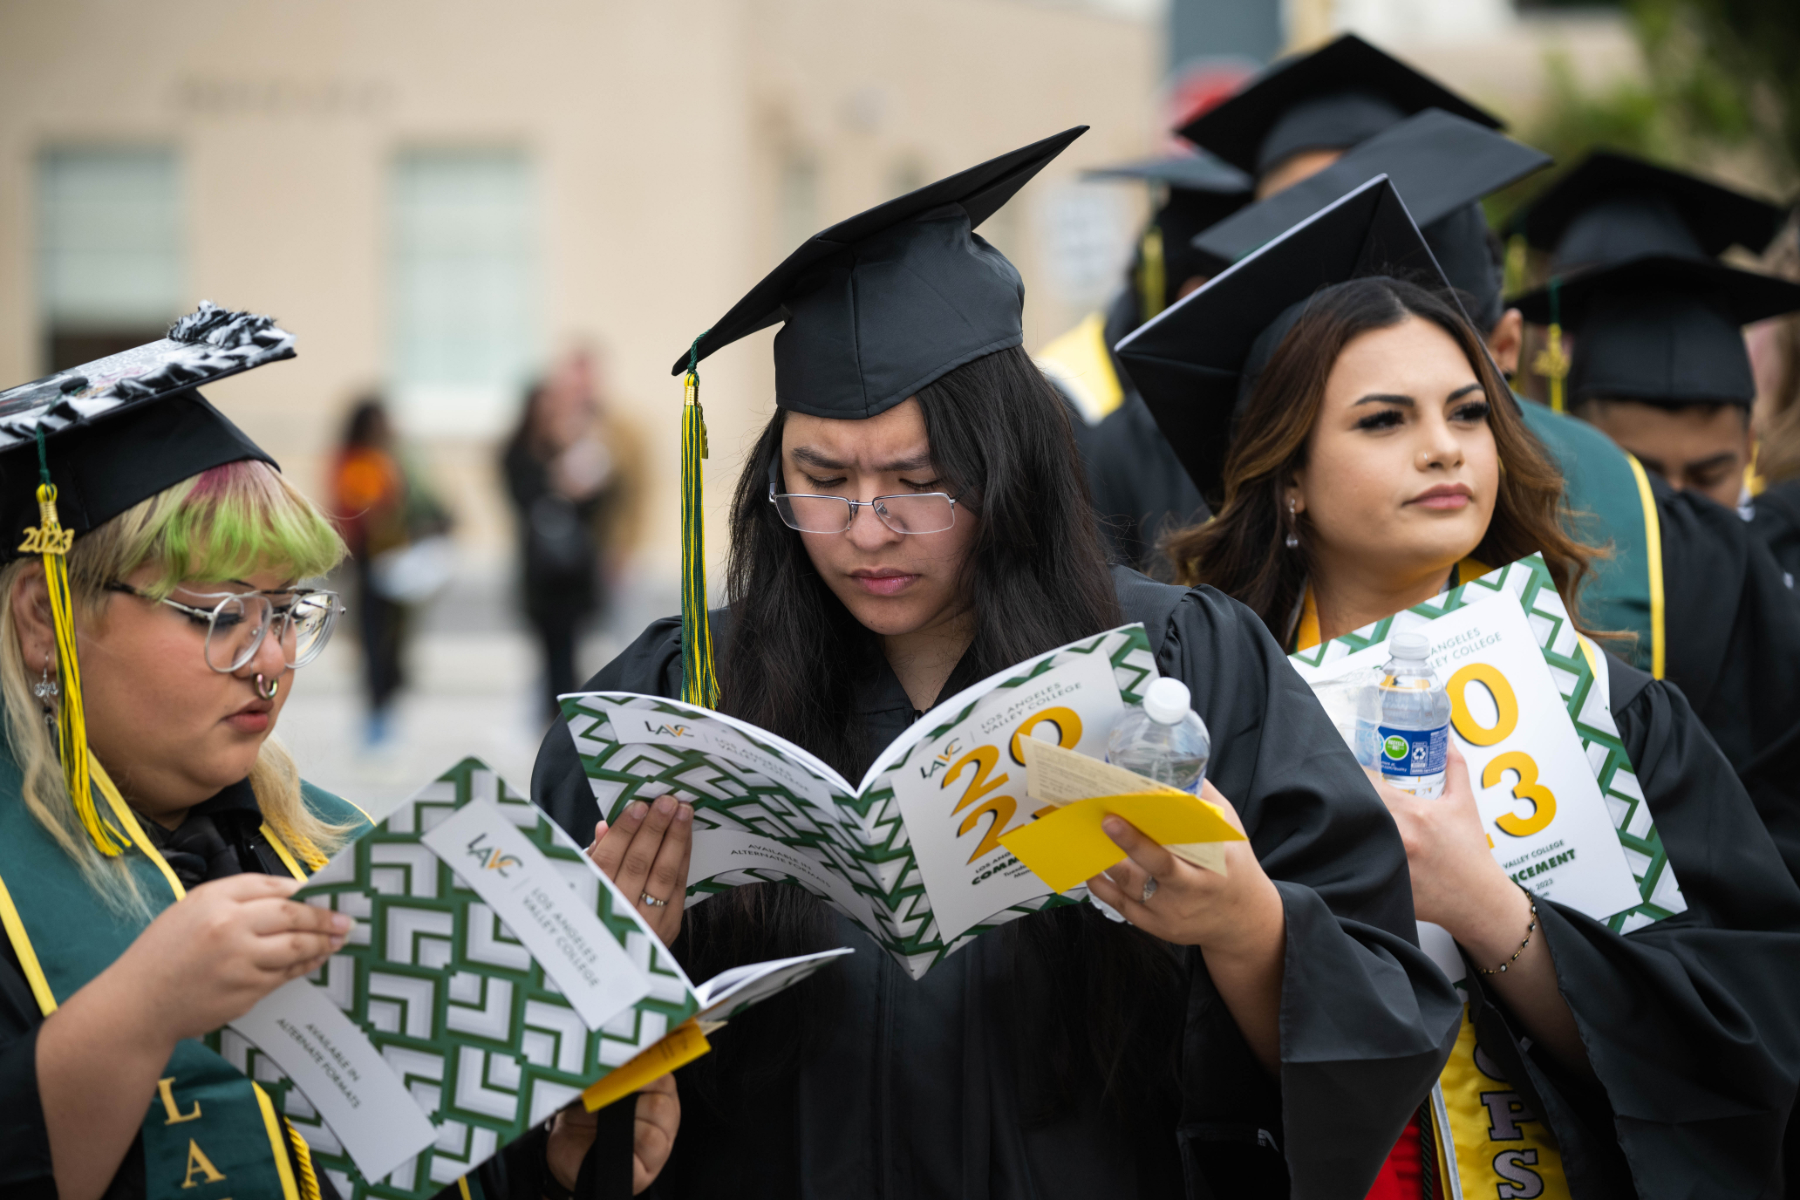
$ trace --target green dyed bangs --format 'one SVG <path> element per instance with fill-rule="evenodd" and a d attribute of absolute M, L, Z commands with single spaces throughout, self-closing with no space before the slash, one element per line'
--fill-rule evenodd
<path fill-rule="evenodd" d="M 320 510 L 268 463 L 245 459 L 208 470 L 161 493 L 119 517 L 121 541 L 115 548 L 115 577 L 127 574 L 150 562 L 161 568 L 145 589 L 160 598 L 185 581 L 213 582 L 244 578 L 260 570 L 278 570 L 296 580 L 324 575 L 343 559 L 347 550 L 335 528 Z"/>

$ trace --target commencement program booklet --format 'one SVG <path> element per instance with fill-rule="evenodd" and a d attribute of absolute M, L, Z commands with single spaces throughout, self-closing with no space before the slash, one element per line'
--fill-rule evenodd
<path fill-rule="evenodd" d="M 1057 895 L 1000 843 L 1003 836 L 1029 823 L 1041 808 L 1027 798 L 1023 739 L 1038 738 L 1102 759 L 1111 728 L 1157 674 L 1142 624 L 1132 624 L 1078 640 L 1001 672 L 940 703 L 881 752 L 861 781 L 851 782 L 802 748 L 741 720 L 679 701 L 620 691 L 562 696 L 562 709 L 602 815 L 612 822 L 631 801 L 671 795 L 694 806 L 694 841 L 689 880 L 689 904 L 743 883 L 793 882 L 833 905 L 890 952 L 916 980 L 952 951 L 1000 923 L 1086 895 L 1081 886 Z"/>
<path fill-rule="evenodd" d="M 1687 909 L 1610 710 L 1607 656 L 1576 633 L 1541 556 L 1534 554 L 1393 616 L 1289 657 L 1353 745 L 1354 689 L 1386 663 L 1388 638 L 1401 631 L 1421 632 L 1431 643 L 1431 663 L 1452 701 L 1452 735 L 1466 760 L 1494 855 L 1512 878 L 1543 898 L 1557 900 L 1624 933 Z M 1449 950 L 1441 963 L 1454 979 L 1463 975 L 1462 962 L 1440 929 L 1421 925 L 1421 942 Z"/>
<path fill-rule="evenodd" d="M 261 1086 L 309 1144 L 312 1161 L 346 1199 L 422 1200 L 442 1190 L 565 1106 L 578 1101 L 598 1109 L 707 1051 L 706 1035 L 739 1010 L 793 984 L 846 950 L 742 967 L 695 988 L 634 907 L 551 820 L 475 759 L 467 759 L 419 792 L 315 872 L 297 898 L 354 918 L 346 944 L 313 976 L 288 982 L 211 1039 L 216 1050 Z"/>

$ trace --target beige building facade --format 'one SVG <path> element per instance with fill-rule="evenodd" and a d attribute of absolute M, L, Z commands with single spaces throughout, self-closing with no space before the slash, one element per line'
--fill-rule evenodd
<path fill-rule="evenodd" d="M 0 7 L 0 381 L 23 382 L 71 355 L 155 328 L 201 299 L 274 314 L 299 336 L 300 358 L 218 386 L 212 397 L 316 494 L 344 411 L 360 390 L 381 386 L 431 458 L 471 562 L 500 567 L 510 536 L 493 460 L 526 380 L 558 352 L 583 344 L 600 349 L 614 399 L 643 432 L 652 502 L 640 566 L 644 577 L 669 581 L 676 570 L 679 383 L 667 374 L 675 355 L 804 235 L 902 190 L 1078 122 L 1094 129 L 984 230 L 1018 262 L 1027 280 L 1027 344 L 1038 345 L 1071 323 L 1115 281 L 1141 201 L 1128 190 L 1076 183 L 1077 171 L 1153 148 L 1162 53 L 1155 14 L 1112 3 L 1035 3 L 1028 0 L 543 0 L 320 0 L 305 4 L 22 0 Z M 709 543 L 717 563 L 736 462 L 772 409 L 768 332 L 719 353 L 702 372 L 713 450 L 708 479 Z"/>

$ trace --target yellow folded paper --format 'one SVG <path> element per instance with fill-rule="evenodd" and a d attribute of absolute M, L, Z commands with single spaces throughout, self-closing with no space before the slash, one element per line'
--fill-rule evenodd
<path fill-rule="evenodd" d="M 1102 819 L 1109 814 L 1123 818 L 1152 840 L 1174 851 L 1178 844 L 1188 862 L 1207 857 L 1204 844 L 1215 844 L 1218 863 L 1196 863 L 1223 871 L 1223 847 L 1219 843 L 1245 840 L 1216 805 L 1185 792 L 1167 791 L 1096 797 L 1069 803 L 1001 837 L 1000 843 L 1057 893 L 1064 892 L 1125 859 L 1125 853 L 1102 831 Z"/>
<path fill-rule="evenodd" d="M 588 1088 L 581 1095 L 586 1111 L 593 1112 L 640 1090 L 646 1085 L 707 1053 L 710 1046 L 698 1023 L 690 1019 Z"/>

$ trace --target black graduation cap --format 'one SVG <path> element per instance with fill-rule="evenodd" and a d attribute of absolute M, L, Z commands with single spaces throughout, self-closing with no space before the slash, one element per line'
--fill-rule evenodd
<path fill-rule="evenodd" d="M 1150 158 L 1083 171 L 1083 178 L 1091 180 L 1132 180 L 1165 185 L 1173 191 L 1189 191 L 1228 195 L 1247 193 L 1253 190 L 1254 181 L 1248 174 L 1204 151 L 1198 151 Z"/>
<path fill-rule="evenodd" d="M 28 527 L 38 526 L 39 432 L 44 437 L 44 458 L 57 491 L 56 507 L 61 528 L 79 536 L 162 490 L 212 467 L 247 459 L 275 461 L 194 389 L 294 354 L 294 337 L 265 316 L 227 311 L 204 301 L 197 310 L 174 323 L 167 337 L 0 393 L 0 560 L 19 558 Z"/>
<path fill-rule="evenodd" d="M 1347 149 L 1422 110 L 1436 107 L 1492 129 L 1504 128 L 1503 122 L 1426 76 L 1352 34 L 1346 34 L 1314 53 L 1278 62 L 1252 80 L 1244 89 L 1179 129 L 1179 134 L 1234 166 L 1259 175 L 1297 152 L 1312 149 Z"/>
<path fill-rule="evenodd" d="M 1472 301 L 1478 328 L 1489 329 L 1501 316 L 1502 274 L 1489 249 L 1486 224 L 1475 202 L 1481 197 L 1550 164 L 1550 157 L 1471 120 L 1431 107 L 1355 146 L 1329 167 L 1216 223 L 1193 240 L 1217 271 L 1373 177 L 1385 174 L 1403 197 L 1449 281 Z"/>
<path fill-rule="evenodd" d="M 1575 334 L 1568 385 L 1575 400 L 1625 399 L 1663 405 L 1722 404 L 1750 406 L 1757 390 L 1741 326 L 1800 309 L 1800 285 L 1775 277 L 1735 269 L 1711 259 L 1656 254 L 1555 282 L 1557 315 Z M 1551 287 L 1547 285 L 1516 302 L 1528 320 L 1547 325 L 1553 315 Z"/>
<path fill-rule="evenodd" d="M 842 221 L 809 239 L 757 285 L 697 342 L 695 361 L 751 333 L 785 321 L 775 340 L 776 402 L 782 408 L 827 418 L 858 419 L 876 416 L 952 370 L 982 356 L 1022 344 L 1023 283 L 1010 261 L 973 231 L 1088 128 L 1080 126 L 990 160 Z M 685 351 L 671 372 L 679 375 L 691 366 Z"/>
<path fill-rule="evenodd" d="M 1223 469 L 1235 423 L 1261 370 L 1314 293 L 1322 287 L 1365 276 L 1384 275 L 1421 280 L 1427 286 L 1447 290 L 1449 286 L 1400 196 L 1385 176 L 1378 176 L 1258 249 L 1121 341 L 1115 351 L 1201 495 L 1214 503 L 1222 493 Z"/>
<path fill-rule="evenodd" d="M 1772 240 L 1786 215 L 1777 207 L 1703 179 L 1615 152 L 1596 151 L 1546 190 L 1513 220 L 1512 231 L 1523 234 L 1533 247 L 1553 251 L 1557 270 L 1612 264 L 1643 255 L 1716 256 L 1735 243 L 1758 253 Z"/>

